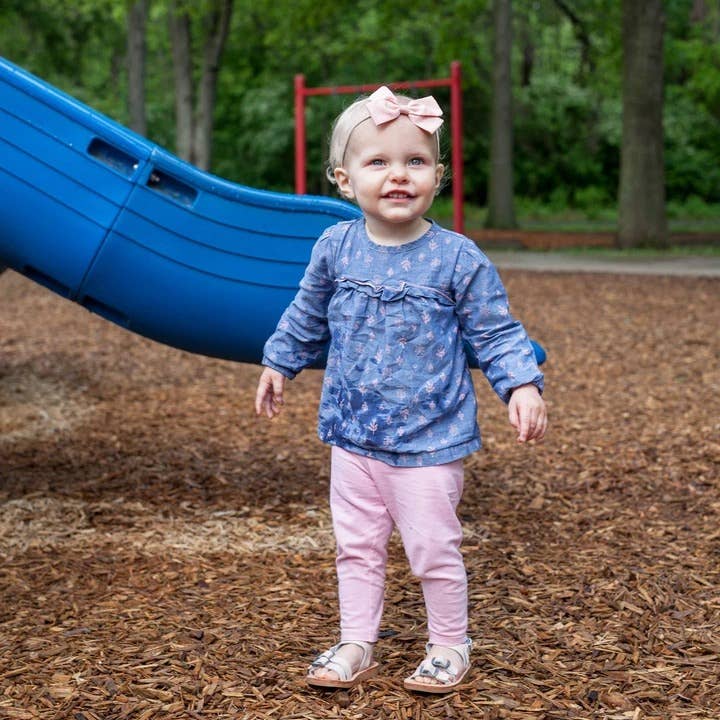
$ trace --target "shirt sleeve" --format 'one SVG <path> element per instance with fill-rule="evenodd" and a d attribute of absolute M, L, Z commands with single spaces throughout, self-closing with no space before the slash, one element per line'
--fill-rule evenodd
<path fill-rule="evenodd" d="M 296 296 L 280 318 L 276 330 L 265 343 L 262 364 L 274 369 L 292 380 L 301 370 L 317 361 L 322 354 L 329 339 L 327 312 L 328 304 L 334 289 L 334 281 L 331 275 L 330 235 L 327 231 L 316 243 Z"/>
<path fill-rule="evenodd" d="M 496 394 L 507 403 L 514 388 L 529 383 L 536 385 L 542 393 L 544 386 L 544 377 L 537 364 L 533 347 L 522 324 L 511 315 L 506 291 L 494 265 L 481 253 L 464 250 L 459 254 L 456 267 L 455 301 L 462 337 Z"/>

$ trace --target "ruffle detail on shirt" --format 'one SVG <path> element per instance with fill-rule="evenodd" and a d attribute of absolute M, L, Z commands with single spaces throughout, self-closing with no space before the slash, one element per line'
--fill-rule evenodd
<path fill-rule="evenodd" d="M 396 284 L 384 284 L 380 285 L 368 282 L 345 277 L 341 277 L 336 280 L 337 287 L 361 292 L 366 295 L 388 303 L 402 300 L 407 296 L 416 298 L 436 300 L 441 305 L 451 306 L 455 304 L 450 296 L 434 288 L 412 284 L 402 281 Z"/>

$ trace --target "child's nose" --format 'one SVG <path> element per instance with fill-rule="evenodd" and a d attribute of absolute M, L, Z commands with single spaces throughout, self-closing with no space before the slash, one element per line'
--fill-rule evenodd
<path fill-rule="evenodd" d="M 407 166 L 403 163 L 395 163 L 391 165 L 390 171 L 390 175 L 391 179 L 399 182 L 407 180 L 408 175 L 407 170 Z"/>

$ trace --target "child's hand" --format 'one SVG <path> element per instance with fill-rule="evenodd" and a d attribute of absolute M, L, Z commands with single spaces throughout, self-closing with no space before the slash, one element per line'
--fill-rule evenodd
<path fill-rule="evenodd" d="M 268 418 L 273 418 L 280 413 L 283 403 L 283 393 L 285 381 L 285 377 L 279 372 L 268 367 L 265 367 L 259 380 L 256 394 L 255 405 L 256 412 L 259 416 L 264 412 Z"/>
<path fill-rule="evenodd" d="M 528 384 L 517 387 L 513 391 L 508 405 L 509 419 L 512 426 L 518 430 L 518 442 L 524 442 L 532 440 L 540 440 L 544 437 L 547 427 L 547 412 L 545 403 L 536 386 L 532 384 Z"/>

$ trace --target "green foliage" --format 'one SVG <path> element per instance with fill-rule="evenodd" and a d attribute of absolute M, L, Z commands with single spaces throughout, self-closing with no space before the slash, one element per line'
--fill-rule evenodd
<path fill-rule="evenodd" d="M 124 34 L 113 18 L 113 12 L 118 0 L 86 0 L 69 4 L 59 0 L 29 0 L 22 2 L 16 0 L 5 4 L 1 12 L 3 54 L 22 62 L 25 67 L 81 98 L 96 100 L 107 80 L 118 66 L 113 63 L 124 45 Z"/>
<path fill-rule="evenodd" d="M 687 221 L 690 217 L 700 222 L 708 221 L 714 224 L 715 228 L 720 228 L 720 203 L 708 203 L 696 196 L 691 196 L 682 201 L 675 200 L 668 202 L 667 209 L 669 218 L 675 220 L 682 220 Z"/>
<path fill-rule="evenodd" d="M 451 60 L 462 61 L 463 77 L 465 191 L 479 205 L 485 201 L 488 174 L 491 44 L 490 0 L 457 0 L 452 3 L 418 0 L 411 5 L 362 0 L 298 0 L 292 3 L 269 0 L 235 0 L 233 23 L 220 70 L 215 121 L 213 172 L 232 180 L 263 188 L 291 190 L 293 182 L 293 76 L 303 72 L 308 86 L 357 84 L 447 76 Z M 621 71 L 620 4 L 615 0 L 579 0 L 565 3 L 516 0 L 514 64 L 515 99 L 515 183 L 519 204 L 536 203 L 558 212 L 573 208 L 587 218 L 604 218 L 616 197 L 621 135 Z M 126 17 L 129 0 L 7 0 L 0 4 L 0 53 L 121 123 L 127 123 L 125 67 Z M 692 18 L 692 0 L 666 2 L 666 181 L 670 208 L 720 203 L 720 5 L 708 3 L 708 17 Z M 147 109 L 149 138 L 172 150 L 174 146 L 174 99 L 167 17 L 169 0 L 152 0 L 147 30 Z M 327 138 L 334 116 L 354 98 L 342 95 L 307 100 L 308 191 L 333 194 L 324 177 Z M 182 0 L 197 24 L 212 0 Z M 449 91 L 440 89 L 433 92 L 449 114 Z M 438 203 L 449 203 L 450 181 Z M 447 133 L 442 145 L 448 162 L 450 148 Z M 193 33 L 196 43 L 202 28 Z"/>
<path fill-rule="evenodd" d="M 664 124 L 665 132 L 666 184 L 669 197 L 675 199 L 685 199 L 692 196 L 698 196 L 710 201 L 716 202 L 720 200 L 720 137 L 718 119 L 713 117 L 701 106 L 696 105 L 684 88 L 677 86 L 667 88 L 667 99 Z"/>
<path fill-rule="evenodd" d="M 557 76 L 547 76 L 518 91 L 516 122 L 516 188 L 520 195 L 539 198 L 555 206 L 564 203 L 576 207 L 586 207 L 600 199 L 606 201 L 615 195 L 619 169 L 619 147 L 621 131 L 620 105 L 617 101 L 605 99 L 591 88 L 581 87 L 567 80 L 563 82 Z"/>

